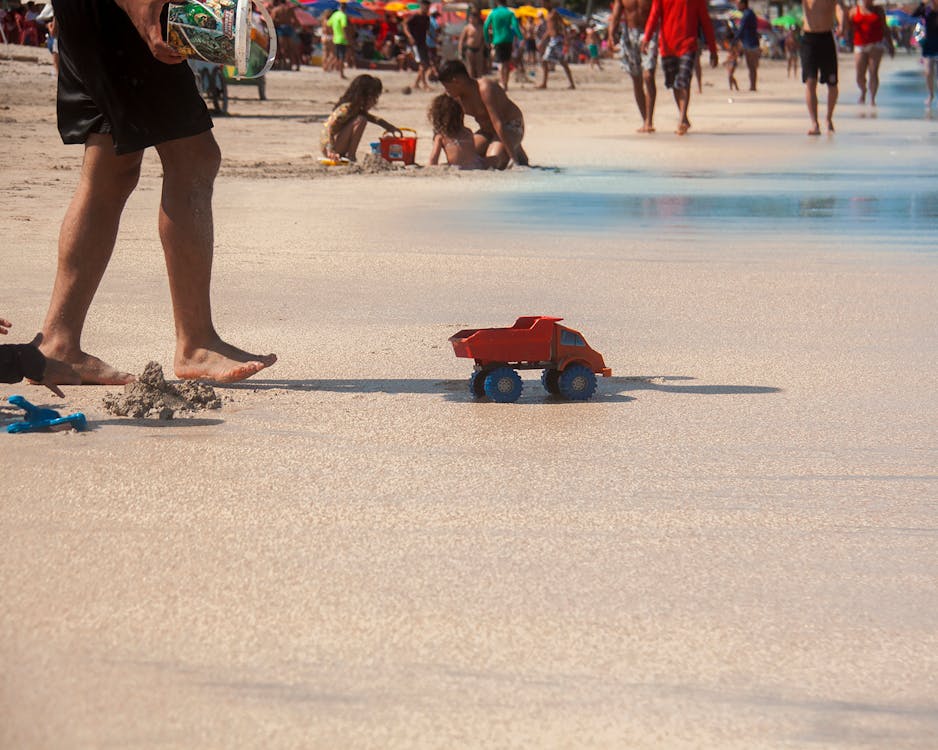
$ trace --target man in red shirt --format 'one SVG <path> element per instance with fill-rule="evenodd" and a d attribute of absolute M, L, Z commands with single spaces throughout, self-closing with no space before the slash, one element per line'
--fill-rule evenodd
<path fill-rule="evenodd" d="M 706 0 L 654 0 L 645 28 L 641 51 L 646 52 L 652 36 L 660 27 L 659 46 L 666 87 L 671 88 L 679 111 L 677 135 L 684 135 L 691 126 L 687 116 L 690 94 L 690 83 L 699 51 L 697 39 L 702 29 L 710 52 L 710 67 L 718 66 L 718 55 L 712 23 L 708 15 Z"/>

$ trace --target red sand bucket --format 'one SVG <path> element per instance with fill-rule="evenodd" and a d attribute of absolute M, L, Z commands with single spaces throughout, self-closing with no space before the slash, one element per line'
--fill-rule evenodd
<path fill-rule="evenodd" d="M 274 25 L 264 5 L 247 0 L 196 0 L 188 2 L 169 3 L 167 22 L 167 43 L 185 57 L 190 57 L 221 65 L 234 66 L 239 77 L 253 78 L 263 75 L 269 70 L 276 56 L 276 34 Z"/>
<path fill-rule="evenodd" d="M 415 130 L 407 128 L 400 128 L 401 137 L 396 137 L 386 131 L 380 138 L 381 155 L 387 161 L 392 162 L 399 161 L 406 165 L 414 164 L 417 139 Z M 413 133 L 413 136 L 404 135 L 404 133 Z"/>

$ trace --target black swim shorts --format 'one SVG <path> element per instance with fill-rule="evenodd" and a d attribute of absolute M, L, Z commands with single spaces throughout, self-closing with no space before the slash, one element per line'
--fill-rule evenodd
<path fill-rule="evenodd" d="M 126 14 L 111 0 L 56 0 L 55 7 L 60 56 L 57 103 L 58 127 L 64 144 L 85 143 L 91 134 L 111 134 L 117 154 L 126 154 L 175 139 L 197 135 L 212 128 L 211 117 L 197 89 L 192 72 L 186 63 L 167 65 L 156 60 Z"/>
<path fill-rule="evenodd" d="M 507 63 L 512 59 L 513 47 L 513 42 L 505 42 L 494 45 L 495 60 L 499 63 Z"/>
<path fill-rule="evenodd" d="M 820 83 L 834 86 L 838 85 L 838 64 L 836 46 L 832 32 L 804 32 L 802 40 L 801 54 L 802 68 L 802 80 L 817 79 Z"/>
<path fill-rule="evenodd" d="M 681 90 L 689 89 L 697 58 L 698 52 L 694 51 L 680 56 L 661 56 L 661 63 L 664 74 L 666 88 Z"/>

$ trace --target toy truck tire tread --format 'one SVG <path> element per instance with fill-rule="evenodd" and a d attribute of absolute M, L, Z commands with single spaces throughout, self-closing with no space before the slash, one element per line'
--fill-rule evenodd
<path fill-rule="evenodd" d="M 597 387 L 596 377 L 590 368 L 582 364 L 575 363 L 568 366 L 560 375 L 558 385 L 561 395 L 570 400 L 585 401 L 591 398 Z"/>
<path fill-rule="evenodd" d="M 485 394 L 493 401 L 500 403 L 510 403 L 519 400 L 523 387 L 522 380 L 518 374 L 513 368 L 505 366 L 496 368 L 488 373 L 485 378 L 484 385 Z"/>

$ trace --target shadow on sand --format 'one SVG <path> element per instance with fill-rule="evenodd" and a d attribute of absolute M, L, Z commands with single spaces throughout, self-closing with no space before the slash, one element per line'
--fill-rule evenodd
<path fill-rule="evenodd" d="M 403 379 L 256 380 L 214 387 L 223 389 L 258 391 L 265 390 L 280 390 L 361 394 L 442 394 L 447 401 L 466 402 L 477 400 L 469 395 L 467 380 Z M 687 384 L 696 378 L 681 376 L 634 376 L 600 379 L 594 400 L 603 403 L 633 401 L 636 397 L 626 394 L 631 391 L 650 390 L 689 395 L 748 395 L 778 393 L 781 389 L 767 386 Z M 554 404 L 567 403 L 564 399 L 551 397 L 545 393 L 536 380 L 525 380 L 525 389 L 522 401 L 534 395 L 533 402 Z"/>

